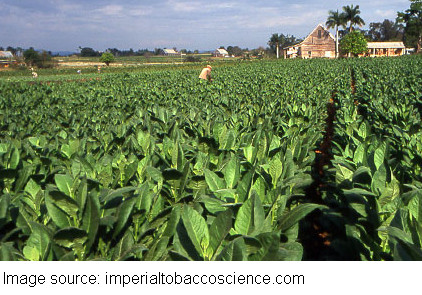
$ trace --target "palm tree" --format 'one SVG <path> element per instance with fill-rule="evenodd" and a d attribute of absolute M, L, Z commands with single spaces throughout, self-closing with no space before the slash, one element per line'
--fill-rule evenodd
<path fill-rule="evenodd" d="M 338 58 L 339 48 L 338 44 L 339 44 L 338 40 L 339 30 L 339 26 L 345 26 L 346 23 L 345 18 L 345 14 L 343 13 L 339 13 L 338 9 L 337 11 L 330 10 L 329 13 L 326 23 L 327 28 L 335 28 L 336 32 L 335 38 L 336 38 L 335 42 L 336 44 L 335 53 L 335 57 Z"/>
<path fill-rule="evenodd" d="M 270 46 L 276 49 L 276 55 L 278 60 L 279 56 L 279 50 L 280 44 L 282 44 L 284 40 L 284 36 L 283 34 L 279 35 L 278 33 L 274 33 L 271 37 L 268 43 Z"/>
<path fill-rule="evenodd" d="M 363 19 L 362 19 L 359 14 L 362 12 L 359 9 L 359 5 L 356 5 L 355 8 L 352 4 L 351 6 L 347 5 L 348 6 L 343 6 L 343 12 L 345 19 L 345 21 L 346 25 L 349 21 L 350 23 L 349 31 L 350 33 L 353 29 L 353 25 L 363 26 L 365 23 Z"/>

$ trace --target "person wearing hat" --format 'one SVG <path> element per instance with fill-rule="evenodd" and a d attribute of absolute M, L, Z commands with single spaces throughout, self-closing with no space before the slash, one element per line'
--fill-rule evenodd
<path fill-rule="evenodd" d="M 212 80 L 211 76 L 211 72 L 212 68 L 211 65 L 208 65 L 204 68 L 203 68 L 199 76 L 199 79 L 202 81 L 206 81 L 211 82 Z"/>

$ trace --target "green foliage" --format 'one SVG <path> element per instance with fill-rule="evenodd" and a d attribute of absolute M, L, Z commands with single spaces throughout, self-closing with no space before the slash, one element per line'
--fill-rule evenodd
<path fill-rule="evenodd" d="M 200 62 L 201 60 L 201 58 L 197 56 L 190 55 L 184 58 L 184 62 Z"/>
<path fill-rule="evenodd" d="M 366 52 L 367 50 L 367 42 L 364 36 L 361 32 L 357 31 L 352 31 L 342 38 L 340 42 L 340 49 L 343 53 L 344 54 L 352 54 L 353 56 L 357 56 Z"/>
<path fill-rule="evenodd" d="M 421 60 L 415 56 L 398 59 L 356 60 L 327 60 L 244 63 L 235 66 L 215 67 L 216 81 L 205 88 L 197 83 L 198 68 L 161 68 L 149 71 L 103 74 L 101 80 L 48 83 L 0 82 L 0 117 L 3 123 L 0 134 L 0 260 L 303 260 L 310 256 L 303 232 L 320 221 L 327 228 L 330 253 L 320 252 L 318 259 L 415 260 L 421 258 L 421 171 L 420 78 Z M 317 176 L 314 167 L 327 116 L 326 103 L 334 88 L 338 95 L 332 166 L 325 167 L 325 186 L 321 187 L 321 202 L 316 202 L 309 190 Z M 351 70 L 356 80 L 356 93 L 352 94 L 350 88 Z"/>
<path fill-rule="evenodd" d="M 343 10 L 342 17 L 345 24 L 350 23 L 349 29 L 349 33 L 353 31 L 353 26 L 356 25 L 361 26 L 365 25 L 365 24 L 364 20 L 360 17 L 361 10 L 360 12 L 359 5 L 353 6 L 355 5 L 346 5 L 348 6 L 343 6 Z"/>
<path fill-rule="evenodd" d="M 25 62 L 28 65 L 34 65 L 40 62 L 41 60 L 39 53 L 32 48 L 29 49 L 24 51 L 23 54 Z"/>
<path fill-rule="evenodd" d="M 100 60 L 102 62 L 104 62 L 108 67 L 110 63 L 114 62 L 115 59 L 113 54 L 109 52 L 105 52 L 101 55 Z"/>
<path fill-rule="evenodd" d="M 79 47 L 80 51 L 80 56 L 85 57 L 93 57 L 100 56 L 100 53 L 89 47 L 83 47 L 85 48 Z"/>
<path fill-rule="evenodd" d="M 53 61 L 51 56 L 48 52 L 44 51 L 40 53 L 36 51 L 31 47 L 30 49 L 24 51 L 23 54 L 25 62 L 28 66 L 35 66 L 39 68 L 50 68 L 55 66 L 56 62 Z"/>
<path fill-rule="evenodd" d="M 405 34 L 404 38 L 407 45 L 410 46 L 416 47 L 418 54 L 421 50 L 422 42 L 422 1 L 418 0 L 411 0 L 410 8 L 403 12 L 398 12 L 397 23 L 405 23 L 405 31 L 404 29 Z"/>

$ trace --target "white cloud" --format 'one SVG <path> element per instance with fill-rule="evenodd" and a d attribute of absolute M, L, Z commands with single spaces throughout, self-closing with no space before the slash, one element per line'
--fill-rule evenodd
<path fill-rule="evenodd" d="M 150 15 L 152 13 L 152 9 L 150 8 L 135 8 L 133 9 L 129 9 L 129 11 L 127 13 L 128 15 L 133 16 L 143 16 Z"/>
<path fill-rule="evenodd" d="M 397 16 L 397 12 L 391 9 L 389 10 L 383 10 L 377 9 L 376 11 L 375 9 L 375 14 L 384 18 L 396 18 Z"/>
<path fill-rule="evenodd" d="M 303 10 L 303 7 L 299 5 L 293 5 L 288 12 L 282 9 L 273 7 L 261 8 L 254 7 L 244 13 L 236 19 L 236 21 L 240 28 L 259 29 L 267 28 L 280 30 L 284 27 L 303 27 L 309 24 L 311 28 L 326 18 L 327 12 L 326 10 L 314 10 L 310 12 L 306 10 Z"/>
<path fill-rule="evenodd" d="M 202 4 L 197 1 L 192 1 L 186 2 L 176 1 L 170 0 L 172 1 L 168 1 L 168 4 L 174 11 L 179 12 L 191 12 L 201 10 Z"/>
<path fill-rule="evenodd" d="M 123 9 L 124 8 L 120 5 L 108 5 L 97 9 L 98 12 L 107 16 L 118 16 L 122 15 Z"/>

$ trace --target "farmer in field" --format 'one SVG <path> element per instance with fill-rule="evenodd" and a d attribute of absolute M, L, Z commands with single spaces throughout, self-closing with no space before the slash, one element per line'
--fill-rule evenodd
<path fill-rule="evenodd" d="M 32 68 L 31 67 L 32 76 L 33 78 L 37 78 L 38 76 L 37 72 L 34 72 L 36 71 Z"/>
<path fill-rule="evenodd" d="M 203 68 L 199 76 L 199 79 L 202 81 L 206 81 L 210 82 L 214 80 L 211 77 L 211 72 L 212 68 L 211 65 L 208 65 L 204 68 Z"/>

